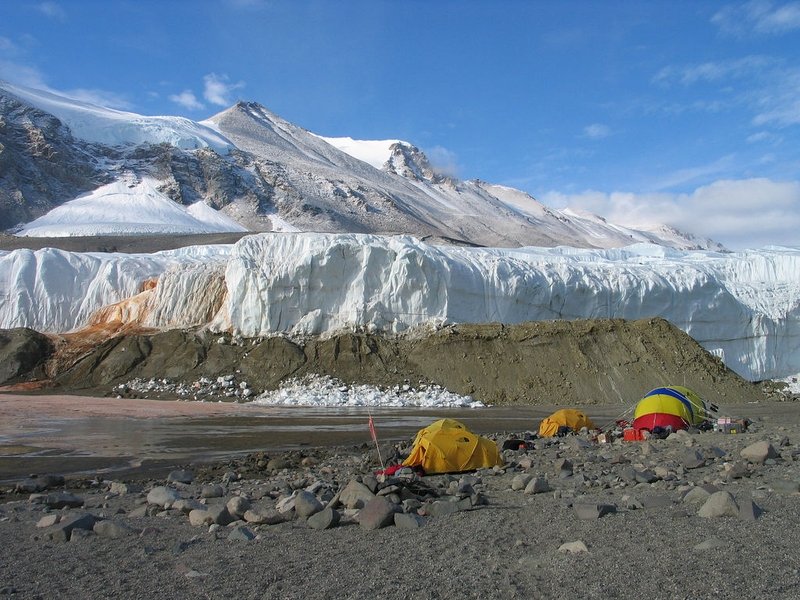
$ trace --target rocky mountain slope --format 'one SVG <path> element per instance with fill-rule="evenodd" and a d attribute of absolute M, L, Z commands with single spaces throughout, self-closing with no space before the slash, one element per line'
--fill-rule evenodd
<path fill-rule="evenodd" d="M 104 184 L 153 178 L 162 197 L 187 206 L 200 201 L 224 213 L 250 231 L 301 231 L 409 234 L 426 239 L 474 245 L 508 247 L 534 245 L 542 246 L 617 247 L 637 242 L 653 242 L 679 248 L 720 248 L 714 243 L 667 229 L 639 231 L 611 224 L 596 216 L 549 209 L 524 192 L 476 181 L 461 181 L 437 172 L 419 149 L 400 140 L 386 145 L 384 162 L 377 167 L 337 148 L 335 144 L 285 120 L 256 103 L 241 102 L 199 124 L 179 117 L 147 117 L 84 104 L 48 93 L 0 82 L 0 215 L 0 230 L 18 227 Z M 115 228 L 105 223 L 95 234 L 114 235 Z"/>

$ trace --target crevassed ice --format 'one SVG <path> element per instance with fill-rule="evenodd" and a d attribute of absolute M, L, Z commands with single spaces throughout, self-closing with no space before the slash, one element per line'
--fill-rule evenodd
<path fill-rule="evenodd" d="M 202 275 L 203 264 L 217 272 L 224 264 L 224 289 L 214 296 L 227 298 L 216 313 L 196 301 L 186 311 L 186 325 L 201 315 L 215 313 L 210 326 L 250 337 L 277 334 L 321 334 L 349 327 L 398 333 L 427 322 L 493 322 L 516 323 L 530 320 L 663 317 L 682 329 L 744 377 L 753 380 L 782 377 L 800 372 L 800 248 L 773 248 L 735 253 L 685 252 L 648 245 L 636 245 L 614 250 L 585 250 L 565 248 L 478 249 L 428 245 L 414 238 L 350 234 L 270 233 L 245 237 L 235 245 L 153 255 L 84 255 L 54 251 L 17 251 L 0 255 L 0 327 L 27 326 L 46 331 L 64 331 L 80 326 L 92 310 L 132 293 L 138 282 L 165 272 L 170 265 L 190 261 L 200 266 L 187 270 L 171 269 L 169 285 L 159 290 L 153 312 L 179 327 L 186 293 L 196 289 L 203 277 L 216 281 L 218 275 Z"/>

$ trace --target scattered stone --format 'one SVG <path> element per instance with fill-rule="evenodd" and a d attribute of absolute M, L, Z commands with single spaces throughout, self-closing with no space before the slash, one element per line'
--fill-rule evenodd
<path fill-rule="evenodd" d="M 351 480 L 342 491 L 339 496 L 339 501 L 347 508 L 362 508 L 371 500 L 376 496 L 362 483 L 355 480 Z"/>
<path fill-rule="evenodd" d="M 578 541 L 564 543 L 558 548 L 558 552 L 562 553 L 577 554 L 584 553 L 588 553 L 588 548 L 584 542 L 580 540 L 576 540 Z"/>
<path fill-rule="evenodd" d="M 36 525 L 37 528 L 45 528 L 50 527 L 58 523 L 61 519 L 62 515 L 58 514 L 50 514 L 44 516 L 40 518 Z"/>
<path fill-rule="evenodd" d="M 573 508 L 578 518 L 584 520 L 591 520 L 598 519 L 607 514 L 615 513 L 617 509 L 616 505 L 601 503 L 574 503 Z"/>
<path fill-rule="evenodd" d="M 65 485 L 65 478 L 60 475 L 47 474 L 40 477 L 37 476 L 26 479 L 15 486 L 15 491 L 19 493 L 36 493 L 57 487 L 61 487 Z"/>
<path fill-rule="evenodd" d="M 116 539 L 137 534 L 137 532 L 127 524 L 112 520 L 102 520 L 95 522 L 93 529 L 94 533 L 101 537 Z"/>
<path fill-rule="evenodd" d="M 237 520 L 234 516 L 230 514 L 230 513 L 225 505 L 216 505 L 214 506 L 209 506 L 206 510 L 212 522 L 212 523 L 225 526 Z"/>
<path fill-rule="evenodd" d="M 746 521 L 755 521 L 760 517 L 763 512 L 763 510 L 751 499 L 739 501 L 739 518 Z"/>
<path fill-rule="evenodd" d="M 313 529 L 320 530 L 328 529 L 336 526 L 339 522 L 341 517 L 339 511 L 329 507 L 310 515 L 307 521 L 308 526 Z"/>
<path fill-rule="evenodd" d="M 307 491 L 300 491 L 295 498 L 295 511 L 298 516 L 302 518 L 307 518 L 320 511 L 323 509 L 323 505 L 319 501 L 315 495 Z"/>
<path fill-rule="evenodd" d="M 186 470 L 173 470 L 168 474 L 167 479 L 168 482 L 175 482 L 185 484 L 191 484 L 194 479 L 194 475 L 192 471 Z"/>
<path fill-rule="evenodd" d="M 66 492 L 59 492 L 48 494 L 45 499 L 45 504 L 50 508 L 58 509 L 67 508 L 78 508 L 84 505 L 84 499 L 82 498 Z"/>
<path fill-rule="evenodd" d="M 292 464 L 288 460 L 282 457 L 278 457 L 269 460 L 267 464 L 267 470 L 274 471 L 278 471 L 286 469 L 292 469 Z"/>
<path fill-rule="evenodd" d="M 672 506 L 673 502 L 670 496 L 665 494 L 660 494 L 641 497 L 641 502 L 642 508 L 647 509 L 660 509 Z"/>
<path fill-rule="evenodd" d="M 728 491 L 719 491 L 710 495 L 698 512 L 698 516 L 706 518 L 715 518 L 725 516 L 730 516 L 739 517 L 739 508 L 733 496 Z"/>
<path fill-rule="evenodd" d="M 698 450 L 688 449 L 679 456 L 678 460 L 685 469 L 696 469 L 705 466 L 705 458 Z"/>
<path fill-rule="evenodd" d="M 147 502 L 164 508 L 169 508 L 173 503 L 182 498 L 179 492 L 173 488 L 165 486 L 156 486 L 148 492 L 147 498 Z"/>
<path fill-rule="evenodd" d="M 780 456 L 770 442 L 764 441 L 759 441 L 748 446 L 741 450 L 740 454 L 744 459 L 757 464 L 762 464 L 768 459 L 778 458 Z"/>
<path fill-rule="evenodd" d="M 245 513 L 250 509 L 251 503 L 249 499 L 241 496 L 235 496 L 227 500 L 226 507 L 231 516 L 235 517 L 238 519 L 242 519 Z"/>
<path fill-rule="evenodd" d="M 65 542 L 70 540 L 74 530 L 84 530 L 91 531 L 97 519 L 90 513 L 83 514 L 74 516 L 63 519 L 47 532 L 47 537 L 52 540 Z"/>
<path fill-rule="evenodd" d="M 245 512 L 243 516 L 243 520 L 254 525 L 275 525 L 286 521 L 285 516 L 275 509 L 269 508 L 254 507 Z"/>
<path fill-rule="evenodd" d="M 533 478 L 533 475 L 527 474 L 518 474 L 512 479 L 511 486 L 511 490 L 517 491 L 524 490 L 528 484 Z"/>
<path fill-rule="evenodd" d="M 435 517 L 442 517 L 459 512 L 460 508 L 457 502 L 455 502 L 448 500 L 438 500 L 425 505 L 425 512 L 428 516 Z"/>
<path fill-rule="evenodd" d="M 119 495 L 123 495 L 142 492 L 142 487 L 136 485 L 127 483 L 114 481 L 115 482 L 111 482 L 109 489 L 109 493 Z"/>
<path fill-rule="evenodd" d="M 394 522 L 395 526 L 401 529 L 416 529 L 422 527 L 426 524 L 425 518 L 417 514 L 409 513 L 395 513 L 394 518 Z"/>
<path fill-rule="evenodd" d="M 770 486 L 775 492 L 787 494 L 793 494 L 800 493 L 800 482 L 796 481 L 788 480 L 777 480 L 770 483 Z"/>
<path fill-rule="evenodd" d="M 530 480 L 526 486 L 524 490 L 524 494 L 537 494 L 549 492 L 551 488 L 547 480 L 543 477 L 537 477 Z"/>
<path fill-rule="evenodd" d="M 373 497 L 359 512 L 358 518 L 361 528 L 368 530 L 372 530 L 384 527 L 394 523 L 395 506 L 383 497 Z"/>
<path fill-rule="evenodd" d="M 256 538 L 256 534 L 250 529 L 246 526 L 242 525 L 233 528 L 228 536 L 228 540 L 235 541 L 242 541 L 249 542 Z"/>
<path fill-rule="evenodd" d="M 201 489 L 200 493 L 200 497 L 205 499 L 220 498 L 225 495 L 225 491 L 222 485 L 216 484 L 204 484 Z"/>
<path fill-rule="evenodd" d="M 195 527 L 199 527 L 201 526 L 213 524 L 213 520 L 206 509 L 195 509 L 190 512 L 188 516 L 190 524 Z"/>
<path fill-rule="evenodd" d="M 554 465 L 554 470 L 557 475 L 561 478 L 566 478 L 572 476 L 573 472 L 573 465 L 568 459 L 562 458 L 556 461 Z"/>
<path fill-rule="evenodd" d="M 659 480 L 659 479 L 653 471 L 649 470 L 642 471 L 636 471 L 635 476 L 635 481 L 639 483 L 645 483 L 650 484 L 655 482 Z"/>
<path fill-rule="evenodd" d="M 180 499 L 174 502 L 173 502 L 170 508 L 182 512 L 187 515 L 193 510 L 205 510 L 206 505 L 195 499 Z"/>

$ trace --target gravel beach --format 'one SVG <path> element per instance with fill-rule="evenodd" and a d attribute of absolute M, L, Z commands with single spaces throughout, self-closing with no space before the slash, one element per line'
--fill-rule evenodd
<path fill-rule="evenodd" d="M 800 410 L 795 402 L 735 406 L 735 415 L 752 421 L 744 433 L 680 432 L 666 439 L 600 444 L 588 434 L 530 441 L 526 450 L 505 450 L 503 466 L 470 473 L 419 477 L 403 471 L 392 477 L 375 476 L 379 461 L 367 444 L 311 447 L 284 452 L 267 450 L 210 462 L 177 464 L 152 477 L 44 474 L 6 485 L 0 498 L 0 594 L 14 598 L 186 598 L 515 598 L 637 597 L 662 598 L 795 598 L 800 587 L 800 561 L 793 534 L 800 511 Z M 384 458 L 409 451 L 410 439 L 381 448 Z M 504 431 L 492 436 L 498 442 L 535 433 L 534 423 L 529 430 Z"/>

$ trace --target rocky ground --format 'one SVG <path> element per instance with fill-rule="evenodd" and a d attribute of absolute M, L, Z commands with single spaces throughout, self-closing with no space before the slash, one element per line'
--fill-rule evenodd
<path fill-rule="evenodd" d="M 304 452 L 256 454 L 211 465 L 184 465 L 157 479 L 107 480 L 39 475 L 6 488 L 0 506 L 0 595 L 16 598 L 90 597 L 95 598 L 410 598 L 633 598 L 796 598 L 800 583 L 800 561 L 794 537 L 800 506 L 800 422 L 794 402 L 766 406 L 745 433 L 682 432 L 649 441 L 600 443 L 587 433 L 552 439 L 534 439 L 533 432 L 513 432 L 495 436 L 498 445 L 510 438 L 528 440 L 525 450 L 505 450 L 503 466 L 470 473 L 421 477 L 404 470 L 389 478 L 374 474 L 379 465 L 373 453 L 363 448 L 310 449 Z M 410 450 L 408 444 L 382 448 L 383 457 L 396 459 Z"/>

